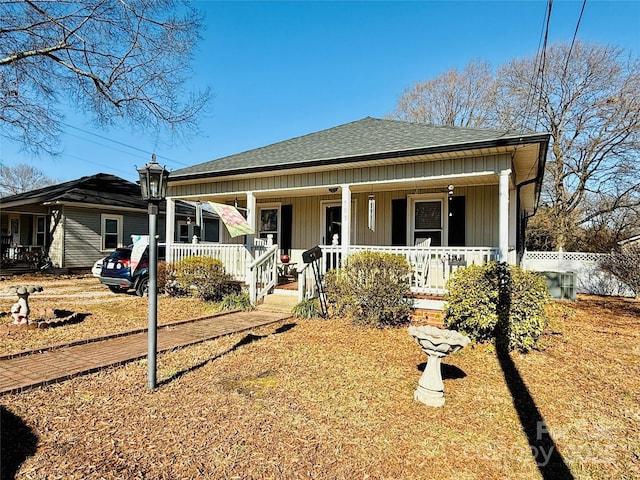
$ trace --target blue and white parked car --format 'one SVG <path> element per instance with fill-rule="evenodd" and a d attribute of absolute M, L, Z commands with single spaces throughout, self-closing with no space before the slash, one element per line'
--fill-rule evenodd
<path fill-rule="evenodd" d="M 145 296 L 148 292 L 148 276 L 149 266 L 148 247 L 144 252 L 137 267 L 133 273 L 131 271 L 131 259 L 132 247 L 123 247 L 117 249 L 110 255 L 103 260 L 99 277 L 100 283 L 107 285 L 110 290 L 115 293 L 125 293 L 133 289 L 138 296 Z M 158 249 L 158 260 L 165 260 L 165 244 L 159 244 Z"/>

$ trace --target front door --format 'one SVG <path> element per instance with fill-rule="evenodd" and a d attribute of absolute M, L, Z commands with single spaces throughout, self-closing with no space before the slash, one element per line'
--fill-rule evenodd
<path fill-rule="evenodd" d="M 325 213 L 325 235 L 324 242 L 327 246 L 333 244 L 334 235 L 337 235 L 337 244 L 341 244 L 342 242 L 341 224 L 342 220 L 342 206 L 327 206 Z"/>

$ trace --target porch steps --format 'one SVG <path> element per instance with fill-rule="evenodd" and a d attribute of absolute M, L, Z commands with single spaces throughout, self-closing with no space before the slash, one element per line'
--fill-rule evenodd
<path fill-rule="evenodd" d="M 280 290 L 276 289 L 273 293 L 265 296 L 263 302 L 256 306 L 257 310 L 275 313 L 291 313 L 292 308 L 298 303 L 297 291 L 285 290 Z"/>

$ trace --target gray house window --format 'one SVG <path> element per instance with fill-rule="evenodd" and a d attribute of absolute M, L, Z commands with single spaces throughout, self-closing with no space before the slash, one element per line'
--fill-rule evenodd
<path fill-rule="evenodd" d="M 119 215 L 109 215 L 103 214 L 101 223 L 102 227 L 102 246 L 103 250 L 107 250 L 114 249 L 122 245 L 122 229 L 123 217 Z"/>
<path fill-rule="evenodd" d="M 205 242 L 219 242 L 220 232 L 220 223 L 218 219 L 212 220 L 208 220 L 204 220 L 203 233 L 202 235 Z"/>
<path fill-rule="evenodd" d="M 37 216 L 36 219 L 35 243 L 35 245 L 41 246 L 45 246 L 46 230 L 46 216 Z"/>
<path fill-rule="evenodd" d="M 178 243 L 191 243 L 191 237 L 193 237 L 191 224 L 187 224 L 186 222 L 180 222 L 178 230 Z"/>

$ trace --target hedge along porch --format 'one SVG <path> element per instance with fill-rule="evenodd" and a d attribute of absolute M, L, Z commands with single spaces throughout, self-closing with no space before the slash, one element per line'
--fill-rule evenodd
<path fill-rule="evenodd" d="M 550 135 L 436 126 L 368 118 L 253 150 L 170 172 L 166 215 L 172 216 L 176 199 L 237 205 L 256 234 L 233 238 L 221 227 L 220 244 L 202 243 L 175 246 L 168 239 L 176 239 L 171 222 L 167 222 L 167 257 L 172 261 L 193 254 L 206 254 L 220 257 L 229 271 L 237 278 L 251 284 L 257 274 L 256 260 L 269 249 L 259 240 L 271 237 L 276 247 L 266 269 L 275 272 L 280 253 L 285 253 L 303 270 L 301 253 L 318 244 L 323 248 L 322 270 L 338 266 L 340 258 L 362 249 L 387 251 L 405 255 L 414 266 L 413 290 L 428 293 L 443 293 L 445 280 L 457 268 L 496 259 L 517 263 L 522 252 L 526 219 L 536 210 Z M 426 273 L 421 286 L 418 282 L 419 269 Z"/>

